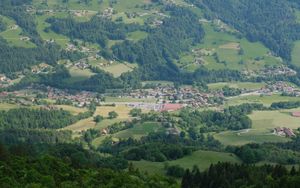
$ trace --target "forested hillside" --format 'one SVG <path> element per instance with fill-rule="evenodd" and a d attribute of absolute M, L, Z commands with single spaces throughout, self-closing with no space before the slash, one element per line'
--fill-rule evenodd
<path fill-rule="evenodd" d="M 202 6 L 202 1 L 194 0 L 190 1 L 201 6 L 208 7 L 211 12 L 206 15 L 209 16 L 215 16 L 237 29 L 251 41 L 261 41 L 275 53 L 289 61 L 291 60 L 292 42 L 299 39 L 300 24 L 296 22 L 296 16 L 286 1 L 278 0 L 243 0 L 239 1 L 229 0 L 204 0 Z"/>

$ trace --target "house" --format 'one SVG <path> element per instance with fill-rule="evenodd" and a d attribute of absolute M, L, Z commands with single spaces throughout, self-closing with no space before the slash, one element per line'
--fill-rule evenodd
<path fill-rule="evenodd" d="M 293 137 L 296 136 L 293 131 L 292 129 L 284 127 L 282 128 L 283 127 L 278 127 L 274 129 L 274 134 L 278 135 L 279 136 Z"/>
<path fill-rule="evenodd" d="M 280 127 L 278 127 L 274 129 L 274 134 L 278 135 L 279 136 L 285 136 L 284 129 Z"/>
<path fill-rule="evenodd" d="M 294 130 L 292 130 L 289 128 L 284 127 L 283 130 L 284 128 L 284 133 L 285 133 L 287 137 L 292 137 L 296 136 L 293 131 Z"/>

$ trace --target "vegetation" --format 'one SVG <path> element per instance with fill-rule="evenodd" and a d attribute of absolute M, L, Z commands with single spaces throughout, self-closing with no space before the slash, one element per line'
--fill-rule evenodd
<path fill-rule="evenodd" d="M 210 187 L 208 186 L 217 187 L 239 187 L 243 186 L 264 187 L 276 187 L 281 185 L 287 187 L 291 187 L 296 186 L 299 180 L 299 172 L 295 170 L 294 166 L 289 172 L 284 166 L 278 165 L 275 166 L 265 165 L 257 167 L 250 165 L 239 165 L 227 163 L 219 163 L 215 165 L 211 165 L 209 169 L 203 172 L 200 172 L 199 169 L 195 168 L 192 171 L 188 170 L 185 173 L 183 177 L 181 187 L 187 188 L 202 187 Z M 225 172 L 220 175 L 219 173 L 220 171 Z"/>

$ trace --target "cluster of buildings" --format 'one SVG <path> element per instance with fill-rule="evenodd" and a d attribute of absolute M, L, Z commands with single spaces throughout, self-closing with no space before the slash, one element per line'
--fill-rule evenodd
<path fill-rule="evenodd" d="M 100 99 L 98 99 L 95 93 L 86 91 L 82 91 L 75 94 L 71 94 L 68 92 L 63 90 L 50 87 L 47 87 L 47 97 L 48 99 L 57 100 L 66 100 L 72 103 L 72 105 L 79 107 L 84 107 L 90 104 L 93 102 L 99 103 L 100 101 Z"/>
<path fill-rule="evenodd" d="M 4 88 L 10 86 L 12 84 L 12 80 L 8 78 L 3 74 L 0 74 L 0 88 Z"/>
<path fill-rule="evenodd" d="M 276 128 L 275 128 L 273 133 L 276 135 L 281 136 L 292 137 L 296 136 L 292 129 L 284 127 L 278 127 Z"/>
<path fill-rule="evenodd" d="M 198 90 L 194 88 L 188 87 L 180 88 L 178 89 L 172 86 L 160 86 L 153 89 L 133 90 L 129 95 L 129 97 L 141 99 L 156 99 L 159 104 L 168 103 L 176 103 L 185 104 L 189 106 L 196 107 L 207 106 L 211 106 L 213 105 L 210 99 L 211 98 L 215 97 L 223 99 L 224 97 L 222 93 L 222 92 L 205 93 Z"/>
<path fill-rule="evenodd" d="M 279 81 L 271 84 L 268 84 L 264 87 L 259 90 L 258 89 L 258 93 L 265 95 L 271 95 L 275 93 L 281 93 L 292 96 L 300 96 L 300 89 L 297 88 L 286 82 Z"/>

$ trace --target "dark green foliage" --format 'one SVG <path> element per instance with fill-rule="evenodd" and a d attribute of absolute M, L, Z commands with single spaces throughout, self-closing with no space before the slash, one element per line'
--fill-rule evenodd
<path fill-rule="evenodd" d="M 81 39 L 88 42 L 97 43 L 104 47 L 107 45 L 108 39 L 113 40 L 121 40 L 126 38 L 126 33 L 136 30 L 140 27 L 133 24 L 129 25 L 121 24 L 117 24 L 108 19 L 102 18 L 95 16 L 90 21 L 81 23 L 82 22 L 77 22 L 71 18 L 61 19 L 55 18 L 51 18 L 47 19 L 47 23 L 51 23 L 51 28 L 54 32 L 58 33 L 63 34 L 72 38 L 76 38 Z"/>
<path fill-rule="evenodd" d="M 298 101 L 290 101 L 288 102 L 275 102 L 271 104 L 271 109 L 289 109 L 296 108 L 300 107 L 300 102 Z"/>
<path fill-rule="evenodd" d="M 166 175 L 178 178 L 180 178 L 184 175 L 185 171 L 184 168 L 183 168 L 178 165 L 172 165 L 174 166 L 169 166 L 165 167 L 166 173 Z"/>
<path fill-rule="evenodd" d="M 0 18 L 0 32 L 5 31 L 7 29 L 7 25 L 6 24 L 3 20 L 3 19 Z"/>
<path fill-rule="evenodd" d="M 251 113 L 254 110 L 259 110 L 263 109 L 263 106 L 259 104 L 244 104 L 239 106 L 233 106 L 225 109 L 224 112 L 208 111 L 192 111 L 188 109 L 182 110 L 179 115 L 182 120 L 178 123 L 183 127 L 196 127 L 202 124 L 201 132 L 208 132 L 224 130 L 238 130 L 243 129 L 250 128 L 252 124 L 251 119 L 247 115 Z"/>
<path fill-rule="evenodd" d="M 8 150 L 1 145 L 0 148 L 0 156 L 6 156 L 0 159 L 0 187 L 7 187 L 75 187 L 130 187 L 137 188 L 158 187 L 156 188 L 173 187 L 178 184 L 174 180 L 158 176 L 152 176 L 141 174 L 137 171 L 133 170 L 129 172 L 106 169 L 104 165 L 114 165 L 117 170 L 125 168 L 123 167 L 119 167 L 120 162 L 110 157 L 105 159 L 95 155 L 92 156 L 81 148 L 74 145 L 60 145 L 57 147 L 52 147 L 51 151 L 55 152 L 54 156 L 50 153 L 43 154 L 39 154 L 35 156 L 31 155 L 37 151 L 30 149 L 30 146 L 19 146 L 11 148 Z M 40 149 L 49 149 L 49 146 L 43 147 L 43 145 Z M 90 161 L 97 162 L 95 163 L 90 163 Z"/>
<path fill-rule="evenodd" d="M 163 133 L 151 133 L 147 136 L 142 137 L 140 140 L 135 140 L 131 138 L 124 140 L 122 140 L 116 144 L 113 143 L 111 139 L 106 140 L 99 148 L 100 152 L 110 153 L 117 156 L 119 155 L 129 160 L 141 160 L 158 161 L 160 162 L 168 160 L 174 160 L 191 154 L 191 152 L 197 149 L 203 149 L 220 150 L 221 146 L 220 142 L 215 140 L 211 137 L 193 140 L 175 135 L 166 134 L 162 132 Z"/>
<path fill-rule="evenodd" d="M 22 128 L 26 129 L 26 128 L 30 129 L 41 128 L 56 129 L 64 127 L 73 123 L 77 120 L 76 116 L 71 115 L 70 112 L 62 110 L 45 110 L 41 109 L 37 110 L 25 108 L 22 108 L 18 109 L 12 109 L 8 111 L 0 111 L 0 128 L 4 129 L 11 128 Z"/>
<path fill-rule="evenodd" d="M 249 144 L 239 147 L 227 147 L 227 151 L 235 153 L 244 163 L 256 163 L 262 161 L 267 161 L 275 163 L 284 164 L 296 164 L 300 162 L 300 154 L 294 146 L 299 143 L 295 142 L 291 142 L 286 145 L 284 144 L 267 143 L 261 144 Z"/>
<path fill-rule="evenodd" d="M 112 111 L 108 113 L 109 119 L 114 119 L 118 117 L 118 114 L 114 111 Z"/>
<path fill-rule="evenodd" d="M 129 111 L 131 112 L 129 114 L 133 117 L 137 117 L 141 115 L 142 114 L 142 110 L 140 109 L 135 108 Z"/>
<path fill-rule="evenodd" d="M 194 168 L 192 172 L 189 170 L 186 171 L 183 177 L 181 187 L 184 188 L 212 187 L 232 188 L 249 187 L 262 187 L 269 188 L 292 187 L 298 187 L 300 180 L 300 172 L 294 169 L 293 174 L 287 170 L 284 166 L 278 165 L 274 166 L 268 165 L 259 166 L 247 165 L 242 165 L 226 163 L 220 163 L 213 165 L 211 165 L 209 169 L 201 173 L 198 168 Z"/>
<path fill-rule="evenodd" d="M 226 86 L 222 88 L 223 95 L 227 97 L 240 95 L 242 93 L 241 89 L 235 88 L 231 88 L 228 86 Z"/>
<path fill-rule="evenodd" d="M 100 115 L 98 115 L 94 117 L 94 121 L 97 123 L 98 123 L 104 120 L 104 117 Z"/>
<path fill-rule="evenodd" d="M 0 142 L 11 145 L 12 144 L 29 143 L 27 144 L 38 143 L 42 143 L 55 144 L 60 143 L 71 142 L 72 140 L 72 133 L 69 131 L 60 131 L 40 129 L 33 129 L 11 128 L 13 129 L 8 129 L 0 130 Z"/>

